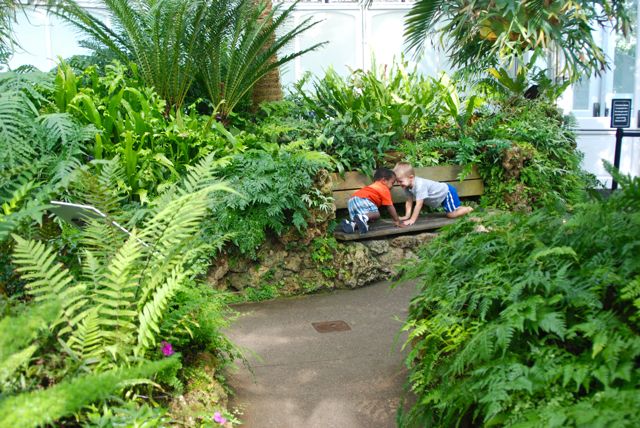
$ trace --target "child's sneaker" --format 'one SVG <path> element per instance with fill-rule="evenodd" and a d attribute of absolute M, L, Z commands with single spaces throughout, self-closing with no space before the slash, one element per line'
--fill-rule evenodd
<path fill-rule="evenodd" d="M 346 219 L 343 219 L 340 225 L 343 232 L 346 233 L 354 233 L 356 224 L 353 222 Z"/>
<path fill-rule="evenodd" d="M 368 225 L 368 216 L 365 214 L 357 214 L 355 217 L 356 226 L 361 234 L 367 233 L 369 228 Z"/>

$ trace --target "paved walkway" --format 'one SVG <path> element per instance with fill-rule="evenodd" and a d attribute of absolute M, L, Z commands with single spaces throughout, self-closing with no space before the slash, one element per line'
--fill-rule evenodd
<path fill-rule="evenodd" d="M 245 349 L 253 373 L 242 365 L 237 372 L 228 374 L 227 378 L 236 395 L 230 403 L 230 408 L 239 407 L 243 412 L 242 420 L 245 428 L 324 428 L 395 427 L 396 411 L 404 394 L 406 376 L 403 361 L 406 351 L 399 351 L 406 337 L 398 332 L 406 316 L 409 301 L 415 292 L 415 284 L 406 282 L 390 290 L 389 283 L 379 283 L 364 288 L 236 306 L 241 315 L 233 324 L 227 333 L 233 342 Z M 312 324 L 325 321 L 344 321 L 351 330 L 319 333 Z M 328 329 L 344 328 L 344 324 L 325 325 Z"/>

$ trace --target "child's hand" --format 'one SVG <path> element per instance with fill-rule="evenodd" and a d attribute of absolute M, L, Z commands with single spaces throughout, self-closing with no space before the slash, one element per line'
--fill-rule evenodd
<path fill-rule="evenodd" d="M 399 220 L 402 221 L 409 219 L 410 216 L 408 215 L 403 216 L 399 217 Z"/>
<path fill-rule="evenodd" d="M 414 224 L 417 221 L 414 219 L 408 219 L 403 222 L 403 223 L 405 226 L 409 226 Z"/>
<path fill-rule="evenodd" d="M 400 228 L 405 227 L 405 226 L 401 220 L 400 218 L 399 221 L 395 222 L 395 226 Z"/>

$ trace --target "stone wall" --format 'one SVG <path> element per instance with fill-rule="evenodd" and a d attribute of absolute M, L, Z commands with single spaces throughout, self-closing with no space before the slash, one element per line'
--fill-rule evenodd
<path fill-rule="evenodd" d="M 295 243 L 284 243 L 280 240 L 273 240 L 262 246 L 256 260 L 251 260 L 226 256 L 221 257 L 211 266 L 208 277 L 208 282 L 218 289 L 232 291 L 242 291 L 250 287 L 261 287 L 265 285 L 276 285 L 282 295 L 299 294 L 323 289 L 360 287 L 375 282 L 391 278 L 398 273 L 398 264 L 404 260 L 415 257 L 415 250 L 421 245 L 432 240 L 436 233 L 423 233 L 379 240 L 341 243 L 319 262 L 314 260 L 312 248 L 308 245 L 295 245 Z"/>

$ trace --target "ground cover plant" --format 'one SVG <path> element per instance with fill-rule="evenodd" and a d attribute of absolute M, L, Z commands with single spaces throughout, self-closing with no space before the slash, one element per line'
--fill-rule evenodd
<path fill-rule="evenodd" d="M 407 360 L 411 387 L 418 401 L 402 419 L 402 426 L 517 426 L 521 427 L 584 426 L 637 426 L 640 378 L 637 363 L 640 352 L 639 317 L 640 251 L 640 179 L 616 176 L 623 188 L 608 199 L 581 203 L 571 212 L 540 210 L 532 214 L 506 213 L 483 217 L 481 225 L 472 221 L 460 222 L 450 228 L 420 254 L 420 259 L 411 266 L 411 274 L 420 278 L 419 295 L 412 300 L 408 319 L 403 327 L 409 334 L 406 346 L 412 347 Z"/>

